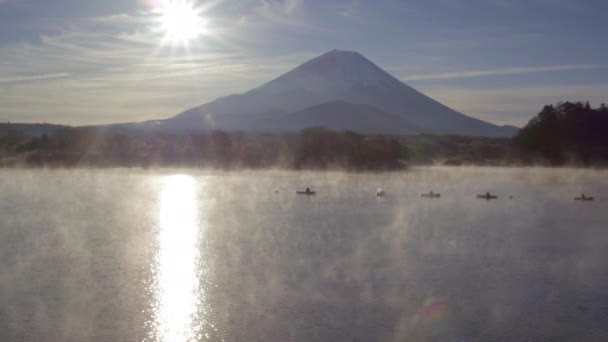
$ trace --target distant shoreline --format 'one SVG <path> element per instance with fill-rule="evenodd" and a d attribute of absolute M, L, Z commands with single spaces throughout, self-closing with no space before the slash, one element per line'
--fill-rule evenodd
<path fill-rule="evenodd" d="M 608 168 L 608 106 L 603 105 L 594 110 L 589 104 L 565 102 L 554 106 L 548 105 L 513 138 L 425 134 L 411 135 L 365 134 L 349 131 L 334 131 L 321 127 L 311 127 L 298 132 L 275 133 L 211 131 L 197 132 L 167 132 L 130 130 L 122 128 L 52 126 L 39 124 L 0 124 L 0 167 L 33 167 L 60 168 L 91 167 L 95 168 L 132 167 L 148 168 L 170 167 L 212 168 L 221 170 L 244 169 L 337 170 L 357 172 L 400 171 L 416 166 L 442 165 L 447 166 L 477 166 L 518 167 L 539 166 L 589 168 Z"/>
<path fill-rule="evenodd" d="M 417 169 L 432 168 L 452 168 L 456 169 L 477 168 L 483 168 L 494 169 L 503 168 L 526 169 L 531 168 L 550 169 L 596 170 L 601 171 L 608 170 L 608 165 L 585 165 L 575 164 L 551 165 L 545 163 L 527 164 L 464 164 L 454 165 L 437 163 L 433 164 L 404 164 L 401 168 L 387 169 L 350 169 L 338 167 L 316 168 L 292 168 L 277 166 L 268 166 L 255 168 L 249 167 L 221 167 L 209 165 L 190 165 L 186 164 L 180 165 L 162 165 L 158 164 L 145 166 L 141 165 L 100 165 L 88 164 L 66 165 L 58 165 L 42 164 L 38 165 L 21 163 L 7 163 L 0 162 L 0 170 L 105 170 L 122 169 L 148 171 L 165 170 L 195 170 L 217 172 L 262 172 L 267 171 L 310 172 L 326 172 L 363 173 L 396 173 L 414 171 Z"/>

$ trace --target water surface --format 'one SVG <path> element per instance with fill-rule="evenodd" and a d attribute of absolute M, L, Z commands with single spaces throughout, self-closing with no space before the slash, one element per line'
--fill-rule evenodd
<path fill-rule="evenodd" d="M 608 339 L 608 200 L 608 175 L 605 171 L 558 169 L 446 168 L 422 168 L 403 173 L 361 174 L 268 171 L 262 172 L 221 172 L 186 170 L 139 171 L 125 170 L 0 170 L 0 341 L 490 341 L 603 341 Z M 499 195 L 498 201 L 478 200 L 474 195 L 488 191 Z M 589 203 L 574 202 L 572 197 L 584 192 L 597 198 Z M 432 190 L 443 194 L 440 199 L 420 199 L 420 193 Z M 296 196 L 295 190 L 309 187 L 318 192 L 316 196 Z M 386 198 L 374 196 L 378 187 L 386 189 Z"/>

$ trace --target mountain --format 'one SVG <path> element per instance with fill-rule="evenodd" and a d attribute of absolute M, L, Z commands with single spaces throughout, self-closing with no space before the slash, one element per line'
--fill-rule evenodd
<path fill-rule="evenodd" d="M 298 131 L 305 127 L 321 126 L 331 130 L 339 131 L 344 130 L 356 131 L 361 133 L 392 134 L 411 134 L 420 131 L 418 127 L 408 123 L 403 120 L 396 115 L 385 112 L 375 107 L 361 104 L 356 104 L 340 101 L 328 102 L 314 106 L 295 112 L 282 115 L 276 115 L 260 120 L 257 129 L 260 130 L 269 129 L 273 131 Z"/>
<path fill-rule="evenodd" d="M 7 136 L 14 135 L 18 136 L 37 137 L 44 135 L 50 135 L 54 134 L 58 130 L 67 128 L 70 126 L 57 125 L 53 124 L 41 123 L 30 124 L 22 123 L 8 123 L 0 123 L 0 136 Z"/>
<path fill-rule="evenodd" d="M 512 127 L 501 127 L 465 115 L 449 108 L 401 82 L 357 52 L 333 50 L 313 59 L 269 82 L 246 93 L 224 97 L 184 112 L 174 117 L 154 123 L 155 127 L 165 130 L 202 130 L 215 129 L 274 132 L 297 130 L 312 126 L 325 126 L 330 129 L 380 133 L 430 133 L 481 136 L 511 136 L 517 131 Z"/>

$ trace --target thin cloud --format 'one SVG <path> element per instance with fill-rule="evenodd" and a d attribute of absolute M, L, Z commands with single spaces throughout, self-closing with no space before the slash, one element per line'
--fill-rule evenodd
<path fill-rule="evenodd" d="M 583 84 L 573 85 L 549 85 L 508 87 L 491 89 L 477 88 L 461 88 L 441 87 L 419 88 L 426 94 L 454 109 L 477 118 L 499 124 L 508 124 L 522 127 L 547 104 L 553 104 L 560 101 L 588 101 L 594 106 L 598 106 L 602 103 L 608 103 L 608 84 L 587 85 Z"/>
<path fill-rule="evenodd" d="M 85 23 L 61 34 L 42 36 L 37 43 L 27 42 L 0 47 L 0 112 L 0 120 L 27 122 L 49 121 L 77 125 L 136 121 L 166 118 L 186 109 L 235 92 L 244 92 L 270 79 L 269 75 L 277 75 L 308 58 L 297 54 L 287 54 L 272 57 L 260 55 L 254 51 L 231 49 L 203 42 L 200 47 L 194 46 L 188 51 L 174 51 L 170 48 L 160 49 L 159 44 L 161 36 L 143 26 L 134 32 L 128 25 L 117 25 L 107 29 L 99 22 L 146 21 L 141 17 L 114 16 L 103 18 L 91 18 L 91 23 Z M 92 26 L 102 30 L 90 30 Z"/>
<path fill-rule="evenodd" d="M 288 27 L 309 31 L 323 31 L 323 28 L 316 25 L 307 17 L 305 1 L 301 0 L 261 0 L 258 6 L 252 9 L 250 13 L 241 17 L 241 23 L 256 24 L 252 26 L 257 26 L 263 23 L 271 26 Z"/>
<path fill-rule="evenodd" d="M 302 0 L 261 0 L 261 6 L 258 8 L 261 12 L 273 15 L 278 12 L 280 14 L 292 15 L 296 13 L 296 11 L 300 9 L 302 5 Z"/>
<path fill-rule="evenodd" d="M 0 77 L 0 84 L 18 83 L 23 82 L 34 81 L 49 80 L 63 78 L 67 78 L 73 75 L 69 73 L 55 73 L 53 74 L 34 75 L 28 76 L 24 76 L 4 77 Z"/>
<path fill-rule="evenodd" d="M 339 12 L 340 15 L 347 18 L 352 18 L 356 17 L 359 13 L 359 9 L 360 5 L 358 0 L 351 0 L 350 2 L 346 3 L 343 7 Z"/>
<path fill-rule="evenodd" d="M 139 2 L 86 2 L 84 6 L 61 7 L 63 12 L 38 18 L 35 26 L 26 20 L 28 26 L 43 28 L 16 34 L 10 33 L 10 40 L 0 45 L 0 120 L 52 121 L 70 124 L 85 124 L 143 120 L 168 117 L 188 108 L 231 93 L 246 91 L 285 72 L 336 44 L 352 45 L 361 50 L 374 50 L 367 42 L 375 28 L 364 25 L 365 33 L 356 41 L 344 41 L 340 31 L 343 23 L 365 23 L 374 18 L 363 1 L 320 2 L 300 0 L 255 0 L 243 1 L 215 0 L 205 14 L 211 33 L 190 45 L 188 52 L 184 48 L 159 46 L 163 33 L 154 28 L 158 20 L 146 15 L 146 10 L 136 6 Z M 448 72 L 452 56 L 441 49 L 469 49 L 490 40 L 500 42 L 502 47 L 518 45 L 527 37 L 512 33 L 499 37 L 491 30 L 466 27 L 456 33 L 457 28 L 437 26 L 436 35 L 422 36 L 401 47 L 381 39 L 372 43 L 391 47 L 391 54 L 408 51 L 412 57 L 400 70 L 388 70 L 406 80 L 433 80 L 600 68 L 607 66 L 584 64 Z M 473 89 L 460 93 L 428 87 L 423 91 L 462 112 L 497 122 L 522 124 L 545 103 L 551 103 L 558 96 L 526 97 L 524 93 L 509 98 L 512 88 L 496 94 Z M 545 38 L 538 33 L 526 33 L 531 41 Z M 564 91 L 562 98 L 585 99 Z M 7 9 L 17 0 L 0 0 Z M 12 23 L 4 22 L 7 29 L 17 31 Z M 444 42 L 432 40 L 451 38 L 464 39 Z M 20 39 L 22 35 L 35 35 L 35 39 Z M 501 0 L 505 4 L 524 0 Z M 395 4 L 390 9 L 406 10 Z M 357 20 L 344 20 L 353 14 Z M 512 118 L 500 113 L 513 112 Z M 388 39 L 388 34 L 377 36 Z"/>
<path fill-rule="evenodd" d="M 461 71 L 457 72 L 434 73 L 426 74 L 409 75 L 402 77 L 402 80 L 407 81 L 438 80 L 468 78 L 474 78 L 490 76 L 497 76 L 523 74 L 545 72 L 566 71 L 590 69 L 607 68 L 608 65 L 588 64 L 576 64 L 574 65 L 559 65 L 551 66 L 529 67 L 517 67 L 500 69 L 488 70 Z"/>
<path fill-rule="evenodd" d="M 445 48 L 452 49 L 469 49 L 478 48 L 482 46 L 484 42 L 479 39 L 461 39 L 459 40 L 435 41 L 428 42 L 424 42 L 418 45 L 423 48 L 436 48 L 447 49 Z"/>

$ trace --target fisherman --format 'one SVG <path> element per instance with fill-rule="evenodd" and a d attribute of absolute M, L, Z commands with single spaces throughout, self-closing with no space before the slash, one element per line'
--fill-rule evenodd
<path fill-rule="evenodd" d="M 310 189 L 307 187 L 306 189 L 306 193 L 309 194 L 311 193 Z"/>
<path fill-rule="evenodd" d="M 492 196 L 490 194 L 488 191 L 486 194 L 486 198 L 487 196 L 488 198 Z"/>

